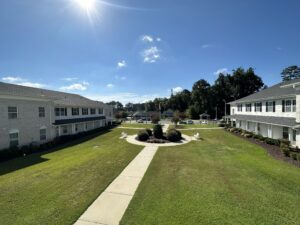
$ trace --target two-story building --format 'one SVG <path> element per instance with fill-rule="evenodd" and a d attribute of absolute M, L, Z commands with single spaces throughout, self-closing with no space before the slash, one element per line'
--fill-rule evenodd
<path fill-rule="evenodd" d="M 231 115 L 228 117 L 232 120 L 232 125 L 239 128 L 262 135 L 262 136 L 277 139 L 286 139 L 290 141 L 292 145 L 300 147 L 300 79 L 294 79 L 296 80 L 287 81 L 280 83 L 238 100 L 229 103 L 231 108 Z"/>
<path fill-rule="evenodd" d="M 72 94 L 61 92 L 4 83 L 0 82 L 0 149 L 3 149 L 16 146 L 20 147 L 24 145 L 35 144 L 41 144 L 50 141 L 59 136 L 75 134 L 99 128 L 112 123 L 113 111 L 112 107 L 100 102 L 91 100 L 76 94 Z"/>

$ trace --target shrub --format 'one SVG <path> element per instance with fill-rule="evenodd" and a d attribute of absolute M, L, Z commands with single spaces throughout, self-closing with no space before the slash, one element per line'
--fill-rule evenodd
<path fill-rule="evenodd" d="M 292 153 L 291 156 L 294 160 L 297 160 L 297 154 L 296 153 Z"/>
<path fill-rule="evenodd" d="M 145 130 L 140 130 L 138 133 L 137 137 L 139 141 L 147 141 L 149 139 L 149 135 L 147 131 Z"/>
<path fill-rule="evenodd" d="M 280 145 L 283 144 L 289 146 L 290 145 L 290 141 L 285 139 L 280 139 Z"/>
<path fill-rule="evenodd" d="M 167 131 L 167 133 L 166 137 L 169 141 L 173 142 L 177 142 L 177 141 L 181 140 L 181 132 L 175 129 L 171 129 Z"/>
<path fill-rule="evenodd" d="M 297 157 L 298 161 L 300 161 L 300 155 L 299 153 Z"/>
<path fill-rule="evenodd" d="M 156 124 L 155 126 L 154 124 L 153 131 L 153 135 L 155 138 L 159 138 L 159 139 L 163 138 L 163 133 L 162 126 L 158 124 Z"/>
<path fill-rule="evenodd" d="M 265 138 L 264 142 L 267 144 L 271 145 L 280 146 L 280 140 L 269 138 Z"/>
<path fill-rule="evenodd" d="M 146 133 L 147 132 L 149 136 L 152 136 L 152 130 L 150 129 L 146 129 Z"/>
<path fill-rule="evenodd" d="M 290 142 L 286 140 L 281 140 L 280 147 L 281 152 L 285 155 L 285 156 L 290 157 L 290 149 L 289 144 Z"/>

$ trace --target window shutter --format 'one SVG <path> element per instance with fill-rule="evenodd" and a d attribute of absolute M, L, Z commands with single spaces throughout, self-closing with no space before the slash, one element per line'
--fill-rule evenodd
<path fill-rule="evenodd" d="M 282 112 L 285 112 L 285 100 L 282 100 Z"/>
<path fill-rule="evenodd" d="M 277 102 L 273 101 L 273 112 L 277 111 L 276 110 L 276 103 Z"/>
<path fill-rule="evenodd" d="M 268 112 L 268 102 L 266 102 L 266 112 Z"/>

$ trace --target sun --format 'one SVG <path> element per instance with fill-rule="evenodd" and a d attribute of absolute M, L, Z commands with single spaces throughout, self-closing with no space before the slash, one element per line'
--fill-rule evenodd
<path fill-rule="evenodd" d="M 95 9 L 95 4 L 96 0 L 75 0 L 78 5 L 84 10 L 88 12 L 94 9 Z"/>

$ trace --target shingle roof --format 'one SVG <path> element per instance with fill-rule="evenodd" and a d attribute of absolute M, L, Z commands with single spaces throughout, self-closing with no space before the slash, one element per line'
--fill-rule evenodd
<path fill-rule="evenodd" d="M 282 126 L 293 127 L 298 125 L 295 118 L 283 117 L 264 116 L 246 115 L 230 115 L 229 118 L 240 120 L 255 122 L 277 125 Z"/>
<path fill-rule="evenodd" d="M 84 97 L 76 94 L 72 94 L 63 92 L 49 90 L 37 88 L 28 87 L 19 85 L 12 84 L 0 82 L 0 95 L 13 96 L 22 97 L 26 97 L 42 99 L 52 101 L 57 104 L 59 105 L 70 106 L 79 106 L 94 107 L 98 105 L 102 105 L 105 103 L 90 100 L 90 99 Z"/>
<path fill-rule="evenodd" d="M 293 84 L 300 83 L 300 78 L 294 80 L 282 82 L 271 87 L 260 91 L 251 95 L 245 97 L 231 102 L 228 104 L 248 102 L 259 100 L 272 99 L 288 97 L 292 97 L 296 95 L 296 94 L 300 94 L 300 91 L 293 88 Z"/>

